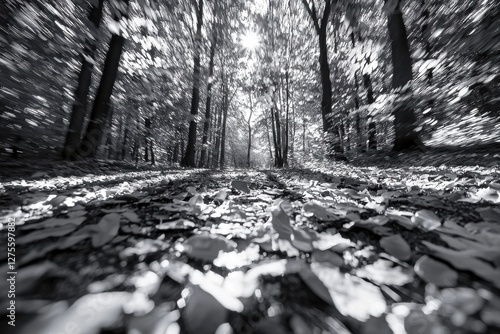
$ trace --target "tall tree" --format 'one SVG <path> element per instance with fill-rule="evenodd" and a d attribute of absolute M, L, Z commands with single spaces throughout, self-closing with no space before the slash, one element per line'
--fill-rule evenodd
<path fill-rule="evenodd" d="M 125 42 L 125 38 L 122 33 L 113 33 L 106 56 L 103 70 L 99 86 L 96 93 L 90 118 L 85 134 L 75 154 L 79 157 L 95 157 L 97 153 L 99 146 L 103 136 L 103 132 L 109 112 L 111 96 L 113 91 L 114 84 L 118 73 L 119 65 L 121 56 Z M 126 19 L 128 15 L 128 6 L 129 0 L 123 0 L 121 4 L 125 5 L 114 9 L 115 13 L 115 20 Z"/>
<path fill-rule="evenodd" d="M 201 154 L 200 159 L 200 167 L 204 167 L 208 166 L 206 157 L 208 138 L 211 120 L 211 113 L 212 91 L 213 84 L 214 78 L 214 60 L 216 51 L 217 41 L 217 31 L 216 22 L 214 21 L 212 33 L 212 39 L 210 48 L 209 63 L 209 80 L 207 86 L 207 92 L 205 112 L 205 118 L 203 131 L 202 144 Z M 217 5 L 214 13 L 217 15 Z"/>
<path fill-rule="evenodd" d="M 251 166 L 251 159 L 250 161 L 251 156 L 252 138 L 252 129 L 251 120 L 253 112 L 252 94 L 252 90 L 250 87 L 249 94 L 249 100 L 250 112 L 248 118 L 247 124 L 248 128 L 248 139 L 247 158 L 247 167 L 250 168 Z"/>
<path fill-rule="evenodd" d="M 196 118 L 198 111 L 200 96 L 199 88 L 200 84 L 201 68 L 200 59 L 202 36 L 203 14 L 203 0 L 199 0 L 198 3 L 194 1 L 197 23 L 196 35 L 194 49 L 193 85 L 192 89 L 191 110 L 190 112 L 191 116 L 190 125 L 189 123 L 188 141 L 186 151 L 182 160 L 181 165 L 187 167 L 196 167 L 196 148 L 197 126 Z"/>
<path fill-rule="evenodd" d="M 392 80 L 392 87 L 399 90 L 400 98 L 394 110 L 395 141 L 393 149 L 396 151 L 410 149 L 422 145 L 416 131 L 416 117 L 413 108 L 404 97 L 404 95 L 408 96 L 411 88 L 406 86 L 411 82 L 413 77 L 412 72 L 412 62 L 409 47 L 406 29 L 403 18 L 401 4 L 401 0 L 385 0 L 385 8 L 388 18 L 388 30 L 391 41 L 393 73 Z"/>
<path fill-rule="evenodd" d="M 74 101 L 70 120 L 62 153 L 63 158 L 70 159 L 80 142 L 83 127 L 88 105 L 88 97 L 91 83 L 91 79 L 94 65 L 94 57 L 96 49 L 96 37 L 86 37 L 85 42 L 84 49 L 81 55 L 81 66 L 78 79 L 78 83 L 74 95 Z M 98 0 L 97 3 L 90 3 L 90 7 L 88 19 L 94 31 L 91 31 L 94 35 L 99 28 L 102 16 L 103 8 L 103 0 Z"/>
<path fill-rule="evenodd" d="M 332 85 L 330 77 L 330 69 L 328 57 L 327 30 L 331 8 L 332 0 L 324 0 L 324 7 L 321 19 L 320 19 L 314 0 L 302 0 L 302 2 L 312 20 L 314 27 L 318 37 L 319 47 L 320 52 L 319 57 L 321 82 L 322 86 L 322 94 L 321 109 L 323 125 L 323 131 L 331 135 L 333 140 L 332 147 L 336 158 L 343 158 L 343 152 L 338 132 L 336 131 L 331 113 L 332 111 Z"/>

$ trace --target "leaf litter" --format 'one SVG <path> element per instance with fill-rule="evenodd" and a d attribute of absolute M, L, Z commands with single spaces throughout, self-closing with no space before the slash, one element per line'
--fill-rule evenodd
<path fill-rule="evenodd" d="M 80 178 L 51 178 L 5 182 L 2 189 L 21 198 L 22 205 L 2 208 L 2 219 L 15 218 L 17 227 L 19 277 L 19 300 L 25 303 L 43 300 L 44 307 L 36 311 L 25 310 L 33 318 L 20 333 L 49 333 L 59 330 L 62 323 L 70 321 L 78 324 L 84 333 L 99 333 L 104 330 L 122 330 L 126 332 L 244 333 L 259 330 L 297 333 L 321 331 L 347 333 L 417 333 L 423 323 L 429 333 L 487 333 L 497 331 L 500 326 L 500 268 L 500 209 L 498 205 L 498 171 L 490 169 L 489 174 L 451 168 L 445 173 L 438 168 L 411 169 L 412 177 L 407 177 L 408 170 L 367 168 L 338 165 L 334 170 L 294 170 L 272 171 L 233 170 L 222 173 L 203 170 L 134 173 Z M 92 303 L 99 304 L 89 310 L 99 315 L 91 324 L 80 314 Z M 46 284 L 57 278 L 53 290 Z"/>

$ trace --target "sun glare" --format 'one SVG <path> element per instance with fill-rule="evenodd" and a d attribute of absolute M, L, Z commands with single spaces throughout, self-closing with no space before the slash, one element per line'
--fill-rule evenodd
<path fill-rule="evenodd" d="M 250 50 L 254 50 L 259 45 L 260 39 L 256 32 L 251 31 L 247 31 L 244 35 L 241 36 L 241 43 L 243 47 Z"/>

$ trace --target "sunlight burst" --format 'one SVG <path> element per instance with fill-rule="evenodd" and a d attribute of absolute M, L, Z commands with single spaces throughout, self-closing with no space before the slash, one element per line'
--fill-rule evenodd
<path fill-rule="evenodd" d="M 243 35 L 241 37 L 241 45 L 245 48 L 250 50 L 254 50 L 259 45 L 260 41 L 260 39 L 257 33 L 252 31 L 248 31 Z"/>

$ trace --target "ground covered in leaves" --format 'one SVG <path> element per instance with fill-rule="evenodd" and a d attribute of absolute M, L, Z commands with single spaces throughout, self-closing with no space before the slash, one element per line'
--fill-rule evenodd
<path fill-rule="evenodd" d="M 15 255 L 2 251 L 2 272 L 9 273 L 8 257 L 15 256 L 16 326 L 14 331 L 5 315 L 0 327 L 3 333 L 219 333 L 497 333 L 500 328 L 500 171 L 492 156 L 484 167 L 436 163 L 402 167 L 383 159 L 372 165 L 332 164 L 330 168 L 293 170 L 135 170 L 108 165 L 104 162 L 93 164 L 94 173 L 71 164 L 55 172 L 39 171 L 21 179 L 21 170 L 1 184 L 1 238 L 8 242 L 8 222 L 15 222 Z M 4 314 L 10 300 L 6 297 L 10 282 L 2 279 L 0 302 Z"/>

